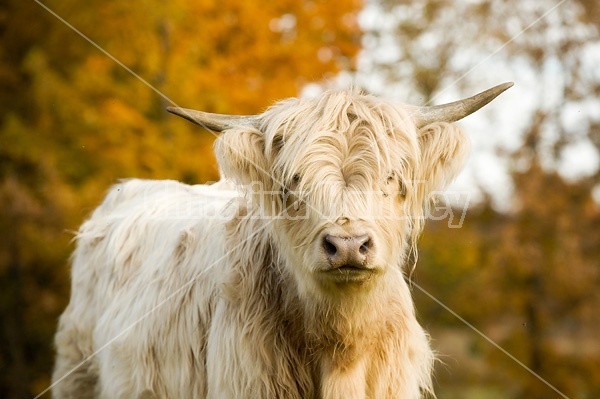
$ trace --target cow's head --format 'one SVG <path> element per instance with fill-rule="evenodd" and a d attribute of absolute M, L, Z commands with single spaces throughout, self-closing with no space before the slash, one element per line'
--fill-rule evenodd
<path fill-rule="evenodd" d="M 205 127 L 223 133 L 216 142 L 216 153 L 224 175 L 249 189 L 259 211 L 269 219 L 269 229 L 285 257 L 284 261 L 304 293 L 334 295 L 346 292 L 368 292 L 388 275 L 400 276 L 408 249 L 413 247 L 423 223 L 423 217 L 431 193 L 442 188 L 455 177 L 462 166 L 468 149 L 468 141 L 460 129 L 451 123 L 476 111 L 512 85 L 508 83 L 493 88 L 465 100 L 439 106 L 421 107 L 395 104 L 354 91 L 327 92 L 315 99 L 288 99 L 255 116 L 239 116 L 219 115 L 177 108 L 168 110 Z"/>

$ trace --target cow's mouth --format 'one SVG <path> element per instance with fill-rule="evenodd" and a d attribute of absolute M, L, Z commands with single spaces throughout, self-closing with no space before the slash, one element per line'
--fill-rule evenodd
<path fill-rule="evenodd" d="M 339 283 L 363 283 L 371 279 L 375 273 L 375 270 L 371 268 L 357 266 L 351 265 L 341 265 L 343 266 L 330 268 L 323 271 L 323 273 L 327 278 Z"/>
<path fill-rule="evenodd" d="M 356 272 L 372 272 L 372 270 L 367 268 L 351 265 L 343 265 L 343 266 L 336 268 L 331 269 L 332 272 L 335 272 L 336 270 L 340 272 L 345 272 L 349 273 Z"/>

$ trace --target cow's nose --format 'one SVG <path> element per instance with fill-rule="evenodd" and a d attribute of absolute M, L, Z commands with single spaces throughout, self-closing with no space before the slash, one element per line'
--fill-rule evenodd
<path fill-rule="evenodd" d="M 323 240 L 322 246 L 325 254 L 332 268 L 348 267 L 359 268 L 368 268 L 367 259 L 370 250 L 372 246 L 372 241 L 369 235 L 365 234 L 358 236 L 351 236 L 347 237 L 331 235 L 326 235 Z"/>

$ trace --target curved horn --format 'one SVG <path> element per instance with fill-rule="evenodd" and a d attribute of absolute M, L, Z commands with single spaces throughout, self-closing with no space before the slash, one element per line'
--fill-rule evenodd
<path fill-rule="evenodd" d="M 205 128 L 218 132 L 235 127 L 258 127 L 258 116 L 253 115 L 249 116 L 245 116 L 231 115 L 208 113 L 200 111 L 176 107 L 168 107 L 167 111 L 190 121 Z"/>
<path fill-rule="evenodd" d="M 414 107 L 414 117 L 417 127 L 421 127 L 434 122 L 455 122 L 475 112 L 490 102 L 507 89 L 513 86 L 513 82 L 508 82 L 489 89 L 473 96 L 465 99 L 441 105 L 433 106 Z"/>

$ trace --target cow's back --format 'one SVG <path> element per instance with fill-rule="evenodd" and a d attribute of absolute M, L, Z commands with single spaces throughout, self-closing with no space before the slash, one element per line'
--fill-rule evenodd
<path fill-rule="evenodd" d="M 77 397 L 93 397 L 93 391 L 101 397 L 136 397 L 147 389 L 159 397 L 202 397 L 206 391 L 204 363 L 206 327 L 209 323 L 216 286 L 226 264 L 224 256 L 225 221 L 236 215 L 235 191 L 225 183 L 220 182 L 210 186 L 190 186 L 171 181 L 129 180 L 113 187 L 103 203 L 82 226 L 77 236 L 77 247 L 73 255 L 71 300 L 60 321 L 56 342 L 58 354 L 54 382 L 71 372 L 53 390 L 55 397 L 66 397 L 62 392 L 78 392 Z M 92 358 L 80 365 L 88 357 Z"/>

